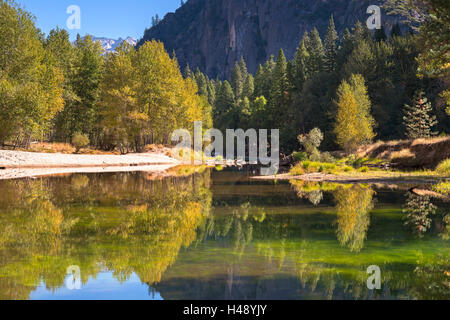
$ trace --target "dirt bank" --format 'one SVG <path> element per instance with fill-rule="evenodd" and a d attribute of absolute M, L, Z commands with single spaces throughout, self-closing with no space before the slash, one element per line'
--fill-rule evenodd
<path fill-rule="evenodd" d="M 384 159 L 391 162 L 393 166 L 408 168 L 427 168 L 434 169 L 439 163 L 448 158 L 450 158 L 450 137 L 442 137 L 440 138 L 422 139 L 381 142 L 361 147 L 357 152 L 358 157 L 364 157 Z"/>

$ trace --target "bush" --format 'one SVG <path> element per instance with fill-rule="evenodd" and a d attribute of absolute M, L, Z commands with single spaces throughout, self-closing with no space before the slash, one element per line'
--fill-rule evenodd
<path fill-rule="evenodd" d="M 362 167 L 357 171 L 364 173 L 368 172 L 371 170 L 366 166 Z"/>
<path fill-rule="evenodd" d="M 294 176 L 299 176 L 305 174 L 305 172 L 302 166 L 300 165 L 302 164 L 299 164 L 295 166 L 290 170 L 290 174 Z"/>
<path fill-rule="evenodd" d="M 76 152 L 77 154 L 80 150 L 80 149 L 89 145 L 90 141 L 88 136 L 84 134 L 78 132 L 74 134 L 72 138 L 72 145 L 76 148 Z"/>
<path fill-rule="evenodd" d="M 308 156 L 306 152 L 295 152 L 293 153 L 294 161 L 297 162 L 306 161 L 308 158 Z"/>
<path fill-rule="evenodd" d="M 322 153 L 321 157 L 321 161 L 323 162 L 330 163 L 335 163 L 336 161 L 336 160 L 329 152 L 326 152 Z"/>
<path fill-rule="evenodd" d="M 314 162 L 320 162 L 321 160 L 321 155 L 319 150 L 318 149 L 314 149 L 311 154 L 310 156 L 310 160 Z"/>
<path fill-rule="evenodd" d="M 450 182 L 441 182 L 433 187 L 433 190 L 439 193 L 443 194 L 450 195 Z"/>
<path fill-rule="evenodd" d="M 436 172 L 443 175 L 450 176 L 450 158 L 448 158 L 440 163 L 436 169 Z"/>

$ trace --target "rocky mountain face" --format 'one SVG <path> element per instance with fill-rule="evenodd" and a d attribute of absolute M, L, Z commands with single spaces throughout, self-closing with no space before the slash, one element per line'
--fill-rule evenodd
<path fill-rule="evenodd" d="M 126 39 L 119 38 L 118 40 L 101 37 L 92 37 L 93 41 L 101 42 L 100 43 L 102 47 L 105 51 L 105 53 L 114 52 L 118 46 L 120 46 L 123 42 L 127 42 L 132 45 L 134 46 L 137 44 L 137 40 L 131 37 L 127 37 Z"/>
<path fill-rule="evenodd" d="M 192 69 L 197 67 L 211 77 L 217 77 L 224 78 L 229 76 L 236 60 L 244 57 L 248 65 L 249 71 L 254 72 L 259 64 L 264 62 L 272 55 L 276 55 L 279 49 L 283 48 L 287 57 L 292 58 L 304 32 L 316 27 L 324 38 L 331 14 L 333 14 L 338 32 L 342 35 L 346 27 L 352 27 L 357 20 L 364 22 L 371 16 L 366 13 L 369 5 L 380 4 L 380 1 L 368 0 L 189 0 L 174 13 L 167 14 L 161 22 L 145 32 L 144 37 L 139 41 L 138 45 L 153 39 L 162 41 L 165 45 L 168 52 L 175 51 L 182 68 L 188 63 Z M 389 31 L 393 18 L 383 13 L 383 23 Z"/>

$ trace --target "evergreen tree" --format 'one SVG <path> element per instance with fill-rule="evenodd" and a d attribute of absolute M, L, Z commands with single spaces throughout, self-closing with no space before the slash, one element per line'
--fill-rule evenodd
<path fill-rule="evenodd" d="M 249 73 L 248 74 L 248 69 L 245 61 L 243 57 L 242 56 L 239 63 L 240 71 L 241 71 L 241 75 L 243 83 L 245 82 Z"/>
<path fill-rule="evenodd" d="M 254 92 L 255 88 L 254 81 L 254 77 L 250 74 L 248 74 L 245 81 L 243 88 L 243 97 L 246 97 L 250 99 L 253 97 Z"/>
<path fill-rule="evenodd" d="M 436 117 L 429 115 L 432 111 L 431 103 L 429 103 L 423 92 L 417 92 L 415 96 L 413 106 L 405 105 L 405 115 L 403 119 L 406 132 L 406 136 L 411 139 L 424 138 L 428 138 L 438 133 L 432 132 L 432 128 L 437 124 Z"/>
<path fill-rule="evenodd" d="M 324 56 L 324 70 L 330 73 L 336 71 L 336 65 L 338 45 L 339 38 L 337 33 L 335 27 L 333 16 L 331 16 L 329 25 L 324 44 L 325 55 Z"/>
<path fill-rule="evenodd" d="M 300 43 L 295 55 L 293 65 L 293 70 L 292 81 L 291 79 L 293 85 L 296 90 L 301 91 L 306 80 L 307 80 L 309 73 L 308 67 L 308 63 L 310 58 L 308 51 L 306 47 L 306 41 L 304 38 Z"/>
<path fill-rule="evenodd" d="M 276 60 L 275 67 L 273 71 L 272 84 L 270 92 L 270 109 L 271 113 L 268 118 L 271 119 L 273 128 L 280 128 L 281 123 L 278 121 L 282 119 L 282 115 L 286 110 L 286 94 L 288 89 L 287 72 L 287 63 L 286 58 L 282 49 L 280 49 Z"/>
<path fill-rule="evenodd" d="M 207 80 L 204 74 L 197 68 L 195 73 L 194 76 L 196 83 L 198 87 L 198 94 L 203 96 L 208 97 Z"/>
<path fill-rule="evenodd" d="M 310 69 L 312 74 L 316 74 L 322 71 L 323 67 L 324 59 L 325 54 L 323 44 L 318 31 L 315 27 L 310 35 L 310 44 L 309 51 L 310 57 L 309 61 Z"/>
<path fill-rule="evenodd" d="M 189 64 L 187 64 L 184 71 L 183 76 L 186 78 L 193 78 L 194 75 L 190 68 Z"/>
<path fill-rule="evenodd" d="M 368 40 L 371 38 L 369 29 L 367 27 L 364 23 L 364 25 L 359 21 L 357 21 L 352 29 L 352 32 L 355 43 L 357 43 L 363 40 Z"/>
<path fill-rule="evenodd" d="M 337 57 L 337 61 L 338 69 L 341 69 L 354 49 L 355 47 L 354 39 L 351 33 L 348 28 L 346 28 L 343 35 L 341 45 L 338 51 Z"/>
<path fill-rule="evenodd" d="M 236 62 L 231 75 L 231 84 L 236 100 L 238 100 L 241 98 L 243 86 L 243 78 L 240 65 Z"/>
<path fill-rule="evenodd" d="M 265 90 L 265 79 L 264 70 L 262 66 L 263 65 L 259 65 L 255 74 L 254 81 L 254 95 L 257 97 L 263 96 L 265 93 L 264 88 Z"/>
<path fill-rule="evenodd" d="M 233 119 L 233 113 L 235 101 L 235 97 L 231 86 L 229 82 L 225 80 L 223 83 L 219 84 L 216 90 L 216 98 L 213 111 L 214 116 L 215 126 L 221 130 L 234 128 L 234 123 L 231 123 Z M 232 124 L 232 126 L 229 125 Z"/>

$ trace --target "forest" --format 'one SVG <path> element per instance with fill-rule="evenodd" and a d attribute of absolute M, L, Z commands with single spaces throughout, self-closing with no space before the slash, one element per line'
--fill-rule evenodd
<path fill-rule="evenodd" d="M 399 23 L 393 26 L 388 36 L 383 28 L 372 32 L 360 21 L 350 30 L 346 30 L 341 40 L 335 29 L 334 20 L 331 16 L 328 30 L 323 40 L 316 29 L 304 34 L 294 58 L 288 62 L 281 48 L 277 57 L 271 57 L 264 65 L 260 65 L 255 75 L 249 74 L 243 58 L 235 64 L 230 80 L 209 79 L 198 70 L 192 72 L 187 65 L 185 76 L 196 80 L 200 94 L 205 95 L 213 106 L 214 125 L 222 130 L 226 128 L 279 128 L 282 151 L 288 154 L 300 147 L 299 134 L 305 134 L 318 127 L 323 133 L 323 148 L 328 150 L 347 149 L 375 140 L 388 140 L 427 137 L 440 134 L 445 136 L 449 132 L 448 105 L 448 52 L 440 57 L 443 61 L 435 57 L 426 57 L 425 43 L 429 34 L 424 27 L 415 33 L 412 28 L 405 32 Z M 449 25 L 447 20 L 446 28 L 448 34 Z"/>
<path fill-rule="evenodd" d="M 79 146 L 89 145 L 107 151 L 117 149 L 122 153 L 140 152 L 147 143 L 170 144 L 170 134 L 177 128 L 192 129 L 194 121 L 202 121 L 204 128 L 233 129 L 280 129 L 281 152 L 288 154 L 301 148 L 303 137 L 314 129 L 318 130 L 323 149 L 353 151 L 357 146 L 377 140 L 388 140 L 446 135 L 450 129 L 448 118 L 449 92 L 448 62 L 449 6 L 445 0 L 417 1 L 415 11 L 421 13 L 421 21 L 407 15 L 410 4 L 408 0 L 388 0 L 385 7 L 388 13 L 404 16 L 405 20 L 393 26 L 387 35 L 384 28 L 372 32 L 360 21 L 339 36 L 331 15 L 327 33 L 321 36 L 316 28 L 305 33 L 292 60 L 287 61 L 282 48 L 253 74 L 249 74 L 244 58 L 236 62 L 230 79 L 210 79 L 199 70 L 192 71 L 188 66 L 181 72 L 175 53 L 169 54 L 160 41 L 149 41 L 137 48 L 124 43 L 115 53 L 103 54 L 101 47 L 88 36 L 79 37 L 71 44 L 67 30 L 56 28 L 46 36 L 35 25 L 33 15 L 10 0 L 1 0 L 0 5 L 0 102 L 2 109 L 0 116 L 0 145 L 12 147 L 28 147 L 32 141 L 69 142 Z"/>

